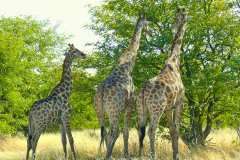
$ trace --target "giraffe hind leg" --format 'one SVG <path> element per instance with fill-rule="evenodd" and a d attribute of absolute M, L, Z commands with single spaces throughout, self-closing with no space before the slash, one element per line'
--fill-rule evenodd
<path fill-rule="evenodd" d="M 108 138 L 107 142 L 108 142 L 107 146 L 107 150 L 106 159 L 108 159 L 106 160 L 111 159 L 113 148 L 119 134 L 119 131 L 117 127 L 110 127 Z"/>
<path fill-rule="evenodd" d="M 155 134 L 157 127 L 157 122 L 154 120 L 153 119 L 150 123 L 150 125 L 148 131 L 149 138 L 150 144 L 150 155 L 151 159 L 155 159 L 155 136 L 156 132 Z"/>
<path fill-rule="evenodd" d="M 151 112 L 152 114 L 150 117 L 150 125 L 148 130 L 148 134 L 150 142 L 150 155 L 151 159 L 155 159 L 156 155 L 155 154 L 155 144 L 156 138 L 155 140 L 156 136 L 155 137 L 156 133 L 156 130 L 161 116 L 163 112 L 159 110 L 156 111 L 156 109 L 154 113 L 153 111 Z"/>
<path fill-rule="evenodd" d="M 103 145 L 105 140 L 106 142 L 106 134 L 107 134 L 106 130 L 104 126 L 101 126 L 101 134 L 100 132 L 101 136 L 101 137 L 99 149 L 99 153 L 100 153 L 102 145 L 102 143 Z"/>
<path fill-rule="evenodd" d="M 30 159 L 29 158 L 29 153 L 32 147 L 31 148 L 32 135 L 29 134 L 28 136 L 27 143 L 27 147 L 26 160 Z"/>
<path fill-rule="evenodd" d="M 119 118 L 119 114 L 117 113 L 113 113 L 115 114 L 110 115 L 110 127 L 109 132 L 107 136 L 107 148 L 106 159 L 111 159 L 113 148 L 116 141 L 119 135 L 119 130 L 118 126 Z"/>
<path fill-rule="evenodd" d="M 36 158 L 36 149 L 38 141 L 40 137 L 41 133 L 37 133 L 39 134 L 34 134 L 32 138 L 31 145 L 32 143 L 32 160 L 35 160 Z"/>

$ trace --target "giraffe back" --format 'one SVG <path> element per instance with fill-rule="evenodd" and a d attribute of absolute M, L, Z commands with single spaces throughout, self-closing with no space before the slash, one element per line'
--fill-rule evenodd
<path fill-rule="evenodd" d="M 31 125 L 35 126 L 35 129 L 38 129 L 36 128 L 37 126 L 39 130 L 45 130 L 48 125 L 52 123 L 57 123 L 61 120 L 61 116 L 63 112 L 68 112 L 67 101 L 66 99 L 55 96 L 49 96 L 48 98 L 37 101 L 34 103 L 30 111 L 30 121 Z"/>

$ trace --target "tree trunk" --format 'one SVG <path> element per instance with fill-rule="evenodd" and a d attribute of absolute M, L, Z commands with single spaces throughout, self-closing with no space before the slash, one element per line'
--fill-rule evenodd
<path fill-rule="evenodd" d="M 189 146 L 200 145 L 204 145 L 208 136 L 210 133 L 212 128 L 213 120 L 213 107 L 214 105 L 213 100 L 211 100 L 206 108 L 207 109 L 200 110 L 199 106 L 195 105 L 194 101 L 191 100 L 189 94 L 187 97 L 189 101 L 188 100 L 189 110 L 190 118 L 189 116 L 190 122 L 188 128 L 187 126 L 184 133 L 183 134 L 183 139 L 185 143 Z M 202 123 L 206 120 L 206 124 Z M 205 128 L 203 127 L 206 126 Z"/>

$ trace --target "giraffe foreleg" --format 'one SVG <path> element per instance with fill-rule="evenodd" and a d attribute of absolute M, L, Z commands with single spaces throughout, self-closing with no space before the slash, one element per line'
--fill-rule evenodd
<path fill-rule="evenodd" d="M 178 123 L 175 117 L 176 113 L 175 112 L 177 111 L 168 111 L 172 113 L 169 113 L 168 116 L 169 126 L 170 134 L 172 142 L 173 158 L 173 160 L 177 160 L 179 159 L 178 154 L 178 144 L 179 132 L 179 128 L 177 124 L 175 123 Z"/>
<path fill-rule="evenodd" d="M 74 160 L 76 160 L 76 154 L 74 145 L 74 141 L 71 131 L 69 119 L 69 115 L 70 114 L 66 113 L 62 116 L 62 120 L 63 126 L 67 134 L 69 143 L 70 145 L 71 150 L 73 154 Z"/>
<path fill-rule="evenodd" d="M 66 132 L 65 128 L 64 127 L 62 123 L 61 126 L 61 139 L 63 147 L 64 154 L 65 160 L 67 160 L 67 151 L 66 144 L 67 146 Z"/>

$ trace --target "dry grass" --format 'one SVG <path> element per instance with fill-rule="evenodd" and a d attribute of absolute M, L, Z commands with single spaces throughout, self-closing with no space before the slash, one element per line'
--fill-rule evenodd
<path fill-rule="evenodd" d="M 229 129 L 225 129 L 223 130 L 219 130 L 214 132 L 210 135 L 209 144 L 207 147 L 198 147 L 190 150 L 180 141 L 180 155 L 181 159 L 190 160 L 240 160 L 240 144 L 232 143 L 238 139 L 236 139 L 237 135 L 233 130 Z M 86 160 L 97 159 L 104 156 L 105 151 L 104 149 L 100 155 L 98 155 L 99 138 L 99 130 L 94 131 L 92 130 L 86 130 L 80 131 L 73 132 L 75 143 L 77 150 L 78 159 L 82 159 Z M 38 148 L 37 146 L 37 159 L 42 160 L 59 160 L 63 159 L 63 154 L 60 136 L 59 134 L 45 134 L 40 137 Z M 26 138 L 22 136 L 18 136 L 16 137 L 11 137 L 0 140 L 0 160 L 23 160 L 25 156 L 26 148 Z M 171 143 L 167 140 L 158 138 L 157 145 L 157 154 L 159 160 L 167 160 L 171 159 Z M 138 138 L 136 130 L 132 130 L 130 134 L 130 153 L 132 157 L 137 157 L 138 144 L 137 140 Z M 121 159 L 122 155 L 123 141 L 121 136 L 117 141 L 116 145 L 114 149 L 113 157 L 116 159 Z M 148 138 L 145 138 L 145 159 L 149 159 L 147 157 L 149 149 Z M 69 148 L 68 152 L 71 157 Z"/>

